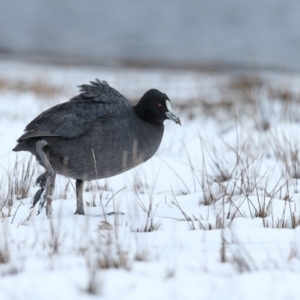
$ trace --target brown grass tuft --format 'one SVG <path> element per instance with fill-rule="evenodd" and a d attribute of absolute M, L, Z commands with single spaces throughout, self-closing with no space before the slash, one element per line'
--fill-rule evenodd
<path fill-rule="evenodd" d="M 32 81 L 28 82 L 27 82 L 23 80 L 14 80 L 14 81 L 4 78 L 0 78 L 0 90 L 6 90 L 20 92 L 30 92 L 35 94 L 39 96 L 53 96 L 61 93 L 64 91 L 62 87 L 56 86 L 46 81 L 40 79 L 36 79 Z"/>

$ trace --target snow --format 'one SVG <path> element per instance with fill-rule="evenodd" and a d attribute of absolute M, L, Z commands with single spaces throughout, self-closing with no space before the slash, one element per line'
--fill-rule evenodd
<path fill-rule="evenodd" d="M 0 86 L 1 92 L 0 125 L 0 299 L 93 299 L 97 296 L 106 299 L 299 299 L 300 261 L 300 194 L 299 123 L 300 75 L 291 73 L 203 73 L 192 71 L 87 68 L 39 65 L 0 61 Z M 160 148 L 152 159 L 128 172 L 111 178 L 85 183 L 84 196 L 86 216 L 73 215 L 76 203 L 74 180 L 57 175 L 52 218 L 47 220 L 44 210 L 36 216 L 37 208 L 31 209 L 32 198 L 38 188 L 34 181 L 43 169 L 32 160 L 26 173 L 30 158 L 28 153 L 15 153 L 11 151 L 27 123 L 45 109 L 67 100 L 76 94 L 76 86 L 97 78 L 106 80 L 128 98 L 136 101 L 146 90 L 154 87 L 160 89 L 170 97 L 174 112 L 181 117 L 182 128 L 172 122 L 165 122 L 166 131 Z M 34 83 L 41 83 L 56 89 L 47 93 L 35 88 Z M 259 84 L 252 79 L 261 79 Z"/>

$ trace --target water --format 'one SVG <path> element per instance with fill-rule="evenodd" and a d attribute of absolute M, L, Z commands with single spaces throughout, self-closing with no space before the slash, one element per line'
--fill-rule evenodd
<path fill-rule="evenodd" d="M 285 68 L 300 71 L 299 51 L 300 47 L 300 0 L 285 1 L 277 0 L 256 0 L 246 1 L 238 0 L 224 1 L 190 0 L 164 1 L 154 0 L 145 2 L 136 0 L 108 1 L 84 0 L 86 1 L 38 0 L 14 1 L 0 0 L 0 58 L 17 57 L 57 62 L 71 62 L 96 63 L 113 65 L 128 64 L 146 64 L 186 66 L 216 66 L 221 65 L 239 67 Z"/>

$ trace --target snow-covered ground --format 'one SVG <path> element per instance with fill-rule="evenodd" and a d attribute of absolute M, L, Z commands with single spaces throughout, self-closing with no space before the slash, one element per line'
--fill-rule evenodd
<path fill-rule="evenodd" d="M 300 299 L 300 159 L 299 155 L 300 147 L 300 75 L 288 73 L 204 73 L 187 71 L 56 67 L 1 61 L 0 66 L 0 258 L 0 299 L 95 299 L 134 299 Z M 146 90 L 154 87 L 166 93 L 172 101 L 174 111 L 181 117 L 182 127 L 166 120 L 164 138 L 156 155 L 147 162 L 128 172 L 112 178 L 85 183 L 84 197 L 86 216 L 73 215 L 76 206 L 74 181 L 58 176 L 53 204 L 53 218 L 47 219 L 44 211 L 36 216 L 36 208 L 30 209 L 33 196 L 38 188 L 34 180 L 43 170 L 28 153 L 15 153 L 11 151 L 27 123 L 44 110 L 58 103 L 66 101 L 77 93 L 76 86 L 97 78 L 105 80 L 132 101 L 138 100 Z M 107 215 L 114 210 L 125 214 Z"/>

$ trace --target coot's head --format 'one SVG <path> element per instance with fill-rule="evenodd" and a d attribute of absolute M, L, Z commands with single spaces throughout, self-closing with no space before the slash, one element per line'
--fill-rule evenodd
<path fill-rule="evenodd" d="M 139 117 L 148 122 L 156 124 L 161 124 L 167 119 L 173 120 L 176 123 L 181 125 L 180 119 L 175 115 L 172 109 L 170 100 L 167 95 L 155 89 L 151 89 L 145 93 L 138 103 L 134 108 Z"/>

